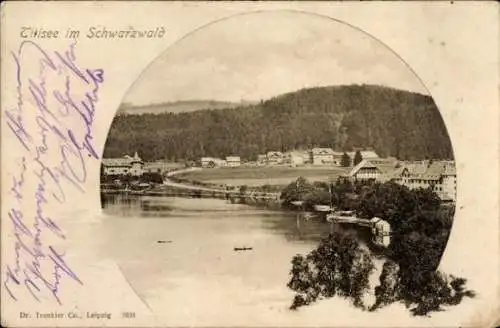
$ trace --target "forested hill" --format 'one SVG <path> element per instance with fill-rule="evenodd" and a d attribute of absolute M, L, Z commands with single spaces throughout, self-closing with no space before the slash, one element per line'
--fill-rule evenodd
<path fill-rule="evenodd" d="M 304 149 L 315 146 L 331 147 L 346 152 L 354 147 L 373 147 L 381 156 L 395 156 L 401 159 L 452 159 L 453 155 L 450 141 L 441 116 L 431 97 L 385 87 L 366 85 L 349 85 L 304 89 L 283 95 L 252 105 L 226 109 L 200 110 L 192 112 L 131 115 L 119 115 L 115 117 L 110 130 L 103 157 L 118 157 L 138 151 L 144 160 L 165 159 L 175 160 L 186 159 L 193 160 L 203 156 L 224 156 L 234 154 L 250 160 L 255 158 L 257 154 L 272 150 L 285 151 L 295 149 Z"/>

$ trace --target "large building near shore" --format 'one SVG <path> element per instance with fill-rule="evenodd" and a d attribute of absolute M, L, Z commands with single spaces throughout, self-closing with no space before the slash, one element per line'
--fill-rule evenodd
<path fill-rule="evenodd" d="M 444 201 L 456 201 L 456 187 L 457 183 L 456 176 L 456 170 L 454 161 L 432 161 L 428 160 L 418 161 L 409 161 L 401 162 L 395 159 L 364 159 L 350 171 L 347 177 L 353 180 L 373 180 L 381 182 L 392 181 L 405 186 L 411 189 L 416 189 L 421 188 L 425 189 L 430 188 Z"/>
<path fill-rule="evenodd" d="M 426 188 L 431 188 L 442 200 L 451 201 L 456 201 L 456 195 L 457 183 L 455 161 L 434 161 L 424 160 L 426 161 L 410 162 L 405 162 L 399 170 L 394 175 L 392 179 L 395 182 L 406 186 L 411 189 Z"/>
<path fill-rule="evenodd" d="M 121 158 L 102 158 L 102 170 L 105 175 L 124 175 L 141 176 L 144 172 L 144 163 L 136 151 L 133 157 L 126 155 Z"/>
<path fill-rule="evenodd" d="M 394 158 L 381 159 L 380 157 L 375 159 L 364 159 L 359 163 L 351 169 L 352 170 L 348 173 L 348 177 L 355 180 L 369 180 L 386 181 L 391 179 L 395 171 L 400 164 L 398 160 Z"/>

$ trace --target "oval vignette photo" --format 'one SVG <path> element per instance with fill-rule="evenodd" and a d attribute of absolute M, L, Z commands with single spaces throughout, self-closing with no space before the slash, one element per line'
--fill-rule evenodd
<path fill-rule="evenodd" d="M 353 26 L 326 17 L 297 12 L 275 11 L 238 15 L 215 22 L 188 34 L 168 48 L 147 67 L 125 96 L 109 130 L 101 166 L 101 199 L 107 236 L 106 253 L 115 260 L 140 298 L 169 325 L 217 326 L 224 325 L 310 326 L 335 325 L 336 319 L 332 312 L 355 316 L 372 312 L 398 311 L 399 315 L 429 317 L 476 296 L 467 286 L 467 279 L 438 269 L 452 228 L 457 194 L 457 179 L 452 144 L 436 103 L 418 77 L 403 60 L 380 41 Z"/>

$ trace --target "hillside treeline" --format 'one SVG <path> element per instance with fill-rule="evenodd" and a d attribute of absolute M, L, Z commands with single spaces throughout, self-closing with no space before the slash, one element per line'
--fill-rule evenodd
<path fill-rule="evenodd" d="M 331 147 L 345 152 L 357 147 L 373 147 L 381 156 L 393 156 L 403 159 L 452 159 L 453 155 L 450 141 L 441 116 L 431 97 L 415 93 L 377 86 L 358 85 L 304 89 L 272 98 L 254 105 L 223 109 L 205 110 L 182 113 L 143 114 L 139 115 L 119 115 L 115 117 L 109 133 L 104 153 L 104 157 L 118 157 L 138 151 L 143 159 L 195 160 L 202 156 L 221 157 L 234 154 L 248 160 L 254 160 L 258 154 L 273 150 L 286 151 L 294 149 L 307 149 L 311 147 Z"/>

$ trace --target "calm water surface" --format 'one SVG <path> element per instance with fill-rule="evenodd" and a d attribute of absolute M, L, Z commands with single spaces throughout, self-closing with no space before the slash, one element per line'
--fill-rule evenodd
<path fill-rule="evenodd" d="M 103 249 L 106 254 L 116 260 L 126 278 L 137 293 L 153 310 L 169 318 L 169 323 L 186 325 L 204 323 L 211 324 L 235 324 L 249 322 L 256 324 L 270 324 L 275 321 L 281 324 L 293 323 L 292 313 L 288 309 L 294 294 L 286 285 L 290 277 L 291 260 L 294 255 L 307 253 L 317 245 L 320 238 L 327 235 L 332 228 L 329 224 L 316 219 L 306 220 L 294 213 L 275 211 L 239 204 L 231 204 L 223 200 L 156 197 L 104 196 L 103 205 L 106 216 L 102 232 L 105 236 Z M 253 247 L 248 251 L 234 251 L 234 247 Z"/>

